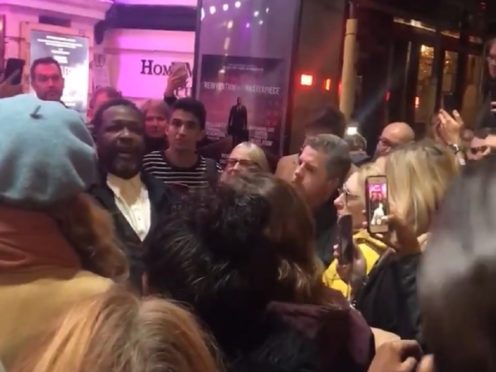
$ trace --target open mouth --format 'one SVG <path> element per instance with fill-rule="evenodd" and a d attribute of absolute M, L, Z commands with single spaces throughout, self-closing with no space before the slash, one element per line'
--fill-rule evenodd
<path fill-rule="evenodd" d="M 127 159 L 131 159 L 136 157 L 136 152 L 134 149 L 130 148 L 119 148 L 121 149 L 116 149 L 115 155 L 120 158 Z"/>

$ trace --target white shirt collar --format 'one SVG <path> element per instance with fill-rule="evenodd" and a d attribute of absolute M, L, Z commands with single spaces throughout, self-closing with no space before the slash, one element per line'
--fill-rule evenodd
<path fill-rule="evenodd" d="M 129 179 L 124 179 L 117 176 L 109 173 L 107 176 L 107 184 L 114 193 L 119 196 L 123 196 L 122 194 L 126 193 L 139 194 L 143 185 L 141 180 L 141 176 L 139 173 L 133 177 Z"/>

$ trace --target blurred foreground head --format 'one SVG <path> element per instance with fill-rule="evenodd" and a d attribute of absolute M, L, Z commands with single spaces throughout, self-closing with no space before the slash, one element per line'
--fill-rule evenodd
<path fill-rule="evenodd" d="M 310 212 L 305 203 L 290 185 L 267 174 L 241 174 L 228 184 L 222 184 L 216 194 L 207 196 L 185 206 L 175 215 L 168 218 L 152 243 L 147 256 L 148 283 L 152 291 L 168 294 L 174 298 L 192 304 L 203 318 L 222 329 L 230 322 L 235 323 L 244 318 L 258 317 L 265 308 L 268 302 L 276 299 L 290 301 L 306 301 L 313 296 L 316 285 L 321 283 L 313 243 L 313 225 Z"/>
<path fill-rule="evenodd" d="M 77 304 L 69 311 L 46 337 L 35 345 L 12 371 L 23 372 L 64 372 L 68 371 L 81 372 L 85 371 L 102 372 L 156 372 L 163 371 L 186 372 L 200 371 L 205 372 L 216 372 L 220 370 L 212 353 L 213 348 L 209 340 L 202 331 L 192 314 L 169 301 L 156 298 L 140 299 L 124 289 L 116 287 L 104 293 Z"/>
<path fill-rule="evenodd" d="M 496 371 L 496 300 L 494 296 L 496 289 L 496 245 L 494 235 L 496 228 L 496 157 L 489 156 L 464 170 L 448 192 L 435 222 L 420 272 L 419 287 L 420 302 L 424 324 L 424 334 L 429 348 L 435 355 L 438 372 L 459 372 L 466 371 L 489 372 Z"/>

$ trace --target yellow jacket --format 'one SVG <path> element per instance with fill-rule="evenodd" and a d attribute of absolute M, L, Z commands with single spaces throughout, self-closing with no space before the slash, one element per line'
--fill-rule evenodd
<path fill-rule="evenodd" d="M 353 238 L 355 243 L 363 255 L 366 263 L 366 273 L 369 274 L 369 273 L 381 255 L 385 252 L 387 248 L 384 243 L 370 236 L 367 230 L 361 230 L 354 234 Z M 348 299 L 350 296 L 351 290 L 348 284 L 347 284 L 342 280 L 337 272 L 337 260 L 334 260 L 324 273 L 323 278 L 324 283 L 329 287 L 339 291 Z"/>

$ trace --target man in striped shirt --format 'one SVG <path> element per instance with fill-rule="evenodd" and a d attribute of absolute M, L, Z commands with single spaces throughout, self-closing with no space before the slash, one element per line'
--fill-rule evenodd
<path fill-rule="evenodd" d="M 155 151 L 145 156 L 143 163 L 144 170 L 159 180 L 182 190 L 193 190 L 215 185 L 220 169 L 214 160 L 205 158 L 197 154 L 197 144 L 205 135 L 206 111 L 202 103 L 192 98 L 184 98 L 176 101 L 173 106 L 170 120 L 166 128 L 166 134 L 168 139 L 169 147 L 166 151 Z"/>

